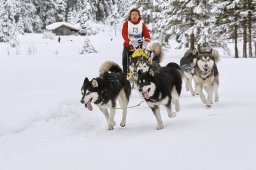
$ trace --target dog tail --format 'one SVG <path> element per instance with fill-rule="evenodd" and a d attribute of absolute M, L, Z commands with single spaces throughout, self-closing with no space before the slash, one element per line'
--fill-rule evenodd
<path fill-rule="evenodd" d="M 179 95 L 181 94 L 182 86 L 182 73 L 181 68 L 177 63 L 171 62 L 169 63 L 168 63 L 166 67 L 170 69 L 170 72 L 173 77 L 174 83 L 174 84 Z"/>
<path fill-rule="evenodd" d="M 214 58 L 214 60 L 217 64 L 220 60 L 220 57 L 218 51 L 214 49 L 212 49 L 212 55 Z"/>
<path fill-rule="evenodd" d="M 118 73 L 118 74 L 114 76 L 120 77 L 118 78 L 124 89 L 127 101 L 129 101 L 129 99 L 131 92 L 131 87 L 130 83 L 126 78 L 125 74 L 122 71 L 121 67 L 116 63 L 112 61 L 107 61 L 103 63 L 99 69 L 100 76 L 107 77 L 109 76 L 108 72 L 117 73 Z"/>
<path fill-rule="evenodd" d="M 182 70 L 181 69 L 181 68 L 177 63 L 171 62 L 167 64 L 166 67 L 168 67 L 172 69 Z"/>
<path fill-rule="evenodd" d="M 103 63 L 99 69 L 99 70 L 100 75 L 102 75 L 107 72 L 116 72 L 114 73 L 122 72 L 122 70 L 120 66 L 116 63 L 112 61 L 107 61 Z"/>
<path fill-rule="evenodd" d="M 163 60 L 163 56 L 164 56 L 162 47 L 161 46 L 159 43 L 149 43 L 147 46 L 147 50 L 149 51 L 153 51 L 155 54 L 157 58 L 159 63 L 161 63 Z"/>

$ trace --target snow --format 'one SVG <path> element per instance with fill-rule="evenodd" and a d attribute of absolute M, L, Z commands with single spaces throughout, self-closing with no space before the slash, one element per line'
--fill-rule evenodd
<path fill-rule="evenodd" d="M 256 93 L 254 76 L 256 59 L 235 59 L 231 57 L 223 57 L 218 64 L 220 75 L 220 86 L 219 90 L 220 102 L 213 104 L 212 108 L 208 109 L 202 104 L 198 96 L 193 97 L 183 89 L 180 99 L 181 109 L 176 118 L 169 119 L 164 108 L 160 108 L 165 129 L 156 131 L 156 120 L 144 101 L 140 106 L 128 110 L 127 125 L 123 129 L 119 125 L 121 118 L 121 110 L 117 111 L 115 119 L 117 123 L 114 131 L 106 131 L 107 126 L 103 115 L 96 106 L 91 113 L 80 103 L 80 89 L 85 76 L 92 78 L 97 76 L 99 67 L 105 60 L 112 60 L 121 65 L 122 40 L 120 31 L 115 38 L 113 28 L 109 27 L 97 35 L 89 38 L 98 53 L 94 54 L 79 55 L 79 49 L 83 44 L 85 37 L 77 36 L 61 36 L 61 43 L 57 43 L 57 38 L 53 40 L 42 39 L 42 35 L 34 34 L 26 35 L 20 39 L 20 55 L 15 54 L 16 49 L 9 48 L 9 56 L 7 52 L 7 44 L 0 43 L 0 80 L 0 170 L 67 170 L 74 169 L 79 170 L 120 169 L 125 170 L 140 169 L 182 170 L 186 169 L 195 170 L 250 170 L 255 169 L 256 143 L 255 129 L 256 125 L 255 100 Z M 179 62 L 186 49 L 178 50 L 174 48 L 175 43 L 171 42 L 171 49 L 166 49 L 163 65 L 171 61 Z M 129 106 L 137 105 L 141 101 L 136 90 L 133 90 Z M 33 43 L 37 52 L 32 55 L 27 55 L 27 48 Z"/>
<path fill-rule="evenodd" d="M 53 30 L 61 26 L 66 26 L 71 28 L 75 30 L 79 30 L 80 29 L 78 25 L 73 25 L 66 22 L 55 22 L 57 23 L 53 23 L 47 26 L 46 25 L 46 29 L 51 30 Z"/>

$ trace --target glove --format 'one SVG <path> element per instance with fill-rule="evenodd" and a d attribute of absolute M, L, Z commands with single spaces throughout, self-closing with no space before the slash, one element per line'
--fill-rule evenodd
<path fill-rule="evenodd" d="M 131 40 L 129 43 L 133 48 L 137 48 L 139 46 L 139 42 L 135 40 Z"/>

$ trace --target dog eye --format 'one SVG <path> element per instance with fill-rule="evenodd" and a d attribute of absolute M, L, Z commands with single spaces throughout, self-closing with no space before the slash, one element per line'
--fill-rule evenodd
<path fill-rule="evenodd" d="M 85 95 L 87 95 L 91 92 L 89 90 L 86 90 Z"/>

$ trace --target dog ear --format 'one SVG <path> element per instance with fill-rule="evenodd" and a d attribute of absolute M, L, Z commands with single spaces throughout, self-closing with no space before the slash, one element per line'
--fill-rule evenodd
<path fill-rule="evenodd" d="M 210 54 L 213 54 L 213 49 L 211 47 L 210 52 Z"/>
<path fill-rule="evenodd" d="M 218 63 L 220 61 L 220 57 L 218 51 L 212 48 L 211 49 L 211 54 L 213 57 L 215 62 Z"/>
<path fill-rule="evenodd" d="M 153 77 L 154 76 L 154 72 L 152 68 L 150 67 L 148 71 L 149 75 L 151 75 Z"/>
<path fill-rule="evenodd" d="M 98 83 L 96 79 L 93 79 L 92 82 L 92 86 L 95 87 L 93 88 L 98 87 Z"/>
<path fill-rule="evenodd" d="M 84 80 L 84 84 L 89 82 L 89 79 L 86 77 Z"/>
<path fill-rule="evenodd" d="M 81 88 L 81 90 L 84 89 L 89 82 L 89 79 L 86 77 L 84 80 L 84 82 Z"/>

